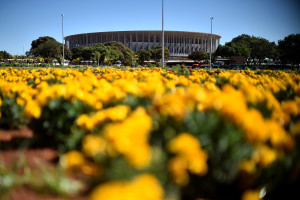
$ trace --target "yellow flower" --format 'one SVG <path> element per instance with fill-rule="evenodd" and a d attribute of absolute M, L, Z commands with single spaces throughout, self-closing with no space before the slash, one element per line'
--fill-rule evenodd
<path fill-rule="evenodd" d="M 285 145 L 289 146 L 294 144 L 289 144 L 289 142 L 292 142 L 289 139 L 290 136 L 287 134 L 283 127 L 278 124 L 277 122 L 273 121 L 268 121 L 267 124 L 269 131 L 271 144 L 275 147 L 281 147 Z"/>
<path fill-rule="evenodd" d="M 247 140 L 251 141 L 252 142 L 265 142 L 269 138 L 269 134 L 268 127 L 261 113 L 253 108 L 246 113 L 245 114 L 246 117 L 243 117 L 243 120 L 241 125 L 243 130 L 244 130 Z"/>
<path fill-rule="evenodd" d="M 191 173 L 199 175 L 204 175 L 208 172 L 207 159 L 207 153 L 201 148 L 200 143 L 194 136 L 188 133 L 181 133 L 176 137 L 168 143 L 168 149 L 170 152 L 175 154 L 175 158 L 174 158 L 169 161 L 169 169 L 173 175 L 175 183 L 180 184 L 178 185 L 183 185 L 187 184 L 188 180 L 186 170 L 189 170 Z"/>
<path fill-rule="evenodd" d="M 108 144 L 112 146 L 117 152 L 124 155 L 127 161 L 132 165 L 137 168 L 143 168 L 147 167 L 150 163 L 151 159 L 151 149 L 149 143 L 148 145 L 148 140 L 150 132 L 152 125 L 152 121 L 151 117 L 147 115 L 146 111 L 141 107 L 139 107 L 126 119 L 122 122 L 118 123 L 114 123 L 107 125 L 104 129 L 104 137 L 108 142 Z"/>
<path fill-rule="evenodd" d="M 106 117 L 107 118 L 111 120 L 112 121 L 121 121 L 125 119 L 130 111 L 130 107 L 128 106 L 123 105 L 120 105 L 113 107 L 105 110 L 104 113 Z"/>
<path fill-rule="evenodd" d="M 85 136 L 83 140 L 83 152 L 87 155 L 92 157 L 100 153 L 104 153 L 106 148 L 106 142 L 101 136 L 94 134 L 90 134 L 86 136 Z"/>
<path fill-rule="evenodd" d="M 185 117 L 186 111 L 184 99 L 183 95 L 177 93 L 177 94 L 170 93 L 168 94 L 167 94 L 157 101 L 153 102 L 155 103 L 157 108 L 162 115 L 171 116 L 175 119 L 177 120 L 181 120 Z"/>
<path fill-rule="evenodd" d="M 282 106 L 282 110 L 287 113 L 287 114 L 296 116 L 298 113 L 298 107 L 296 102 L 294 101 L 288 100 L 290 101 L 287 101 L 283 102 Z"/>
<path fill-rule="evenodd" d="M 256 169 L 256 162 L 255 164 L 254 160 L 250 160 L 252 159 L 248 160 L 245 160 L 240 163 L 240 170 L 241 170 L 250 174 L 254 173 Z"/>
<path fill-rule="evenodd" d="M 216 85 L 214 84 L 216 83 L 208 82 L 208 81 L 204 83 L 206 89 L 213 91 L 217 89 Z"/>
<path fill-rule="evenodd" d="M 77 124 L 78 126 L 86 129 L 86 130 L 90 130 L 94 128 L 94 124 L 90 117 L 86 114 L 82 114 L 84 115 L 80 115 L 77 120 Z"/>
<path fill-rule="evenodd" d="M 279 123 L 279 124 L 283 126 L 287 125 L 290 120 L 290 115 L 288 113 L 281 110 L 275 110 L 277 111 L 273 111 L 272 115 L 272 119 L 273 119 Z"/>
<path fill-rule="evenodd" d="M 187 165 L 187 160 L 182 157 L 175 157 L 171 159 L 170 160 L 168 164 L 168 168 L 171 173 L 172 173 L 173 177 L 172 177 L 174 182 L 179 185 L 182 186 L 184 186 L 188 184 L 189 182 L 189 176 L 186 170 L 188 166 Z"/>
<path fill-rule="evenodd" d="M 90 196 L 89 200 L 146 200 L 163 200 L 164 196 L 164 192 L 159 182 L 156 177 L 150 174 L 144 174 L 137 176 L 134 180 L 130 181 L 116 181 L 105 183 L 95 188 L 92 192 Z"/>
<path fill-rule="evenodd" d="M 136 190 L 137 195 L 137 199 L 152 200 L 162 200 L 164 196 L 164 191 L 156 177 L 150 174 L 143 174 L 134 179 L 131 185 L 132 190 Z"/>
<path fill-rule="evenodd" d="M 187 155 L 189 155 L 193 154 L 195 150 L 199 150 L 200 148 L 200 144 L 198 140 L 192 135 L 188 133 L 181 133 L 175 138 L 169 142 L 168 147 L 169 151 L 173 153 L 179 153 Z"/>
<path fill-rule="evenodd" d="M 150 145 L 146 144 L 144 144 L 139 146 L 138 145 L 137 149 L 133 148 L 127 152 L 126 152 L 125 156 L 128 162 L 135 167 L 139 169 L 142 169 L 148 167 L 151 161 L 152 157 L 152 153 Z"/>
<path fill-rule="evenodd" d="M 32 100 L 31 100 L 27 102 L 25 106 L 24 113 L 24 114 L 26 118 L 30 118 L 32 117 L 36 118 L 36 119 L 40 117 L 41 113 L 41 109 L 37 102 Z"/>
<path fill-rule="evenodd" d="M 24 106 L 26 102 L 26 101 L 19 97 L 16 99 L 17 104 L 21 106 Z"/>
<path fill-rule="evenodd" d="M 206 152 L 202 151 L 198 151 L 191 155 L 190 155 L 191 157 L 189 161 L 188 169 L 193 173 L 196 174 L 201 175 L 205 175 L 207 173 L 208 169 L 207 160 L 207 156 Z"/>
<path fill-rule="evenodd" d="M 291 133 L 294 135 L 300 135 L 300 121 L 298 121 L 294 124 L 293 125 L 291 128 Z"/>
<path fill-rule="evenodd" d="M 128 195 L 127 186 L 126 182 L 124 181 L 116 181 L 114 182 L 109 182 L 101 185 L 95 188 L 92 192 L 89 198 L 89 200 L 122 200 L 120 199 L 129 200 L 127 196 L 124 195 Z"/>
<path fill-rule="evenodd" d="M 82 173 L 86 174 L 84 175 L 94 176 L 98 176 L 102 174 L 102 171 L 98 168 L 100 167 L 95 164 L 87 162 L 86 162 L 79 167 Z"/>
<path fill-rule="evenodd" d="M 255 151 L 252 156 L 254 161 L 259 164 L 263 167 L 266 167 L 276 160 L 278 156 L 276 151 L 272 149 L 265 145 L 258 145 L 255 150 Z"/>
<path fill-rule="evenodd" d="M 54 91 L 53 91 L 50 89 L 44 89 L 37 95 L 36 99 L 38 103 L 39 101 L 39 104 L 43 106 L 45 105 L 51 100 L 55 98 L 55 94 Z"/>
<path fill-rule="evenodd" d="M 254 85 L 250 84 L 246 84 L 241 87 L 241 91 L 244 93 L 247 100 L 249 102 L 253 104 L 255 104 L 263 101 L 264 100 L 264 96 L 262 92 Z"/>
<path fill-rule="evenodd" d="M 241 200 L 260 200 L 260 191 L 258 190 L 247 190 L 247 191 L 243 193 Z"/>
<path fill-rule="evenodd" d="M 78 151 L 73 150 L 63 155 L 60 161 L 61 166 L 68 170 L 73 169 L 78 169 L 83 165 L 85 164 L 85 159 L 82 153 Z"/>

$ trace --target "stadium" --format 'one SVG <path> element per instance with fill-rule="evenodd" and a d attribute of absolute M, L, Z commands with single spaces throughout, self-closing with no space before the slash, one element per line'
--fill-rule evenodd
<path fill-rule="evenodd" d="M 71 50 L 76 47 L 87 46 L 91 46 L 100 43 L 104 43 L 112 41 L 116 41 L 121 43 L 135 51 L 142 49 L 148 50 L 162 45 L 162 31 L 117 31 L 115 32 L 106 32 L 86 33 L 67 36 L 65 38 L 66 43 Z M 214 34 L 198 32 L 174 31 L 165 31 L 164 36 L 165 48 L 168 48 L 170 52 L 170 57 L 177 58 L 183 57 L 187 57 L 191 53 L 195 51 L 200 50 L 210 53 L 211 43 L 212 39 L 212 52 L 214 52 L 217 48 L 220 43 L 221 36 Z"/>

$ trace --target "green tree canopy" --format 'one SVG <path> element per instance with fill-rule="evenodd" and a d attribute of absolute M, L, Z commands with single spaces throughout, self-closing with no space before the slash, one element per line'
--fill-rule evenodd
<path fill-rule="evenodd" d="M 122 53 L 119 53 L 119 60 L 126 65 L 132 65 L 132 62 L 135 55 L 135 52 L 131 49 L 127 47 L 123 44 L 119 42 L 115 41 L 110 41 L 112 42 L 105 43 L 105 47 L 106 46 L 113 48 L 113 49 L 118 51 Z"/>
<path fill-rule="evenodd" d="M 246 58 L 250 56 L 251 54 L 251 48 L 248 47 L 247 44 L 243 43 L 237 43 L 231 42 L 229 46 L 231 47 L 232 53 L 236 56 L 245 56 Z"/>
<path fill-rule="evenodd" d="M 266 39 L 260 37 L 250 36 L 246 34 L 241 35 L 234 38 L 229 42 L 224 45 L 219 45 L 215 53 L 216 56 L 220 56 L 230 58 L 228 57 L 235 56 L 244 56 L 247 58 L 253 59 L 257 59 L 261 62 L 266 58 L 270 58 L 275 59 L 278 57 L 277 48 L 276 44 L 274 42 L 270 42 Z"/>
<path fill-rule="evenodd" d="M 93 55 L 94 49 L 93 51 L 92 47 L 83 47 L 81 51 L 81 56 L 83 59 L 84 60 L 90 60 Z"/>
<path fill-rule="evenodd" d="M 198 61 L 208 59 L 208 54 L 205 52 L 200 50 L 198 51 L 192 52 L 192 53 L 188 55 L 188 58 L 192 60 Z"/>
<path fill-rule="evenodd" d="M 245 34 L 243 34 L 238 36 L 234 38 L 233 38 L 231 42 L 234 43 L 243 44 L 247 46 L 248 47 L 250 47 L 252 42 L 253 36 L 251 37 L 252 36 Z"/>
<path fill-rule="evenodd" d="M 9 55 L 11 55 L 5 51 L 0 51 L 0 59 L 9 59 Z"/>
<path fill-rule="evenodd" d="M 78 58 L 81 60 L 95 60 L 95 53 L 98 52 L 100 53 L 100 58 L 99 62 L 105 62 L 109 64 L 112 64 L 119 60 L 124 63 L 126 64 L 130 64 L 134 55 L 134 51 L 133 51 L 122 44 L 114 41 L 104 44 L 97 44 L 92 46 L 84 47 L 77 47 L 72 49 L 72 59 L 76 59 Z"/>
<path fill-rule="evenodd" d="M 93 54 L 93 59 L 91 59 L 97 62 L 97 65 L 99 65 L 99 62 L 101 57 L 101 53 L 99 51 L 95 51 Z"/>
<path fill-rule="evenodd" d="M 72 59 L 72 52 L 65 43 L 64 45 L 64 53 L 65 59 L 70 60 Z M 59 42 L 60 46 L 60 55 L 62 55 L 63 50 L 61 42 L 60 44 Z"/>
<path fill-rule="evenodd" d="M 138 60 L 139 64 L 144 64 L 146 60 L 147 61 L 150 60 L 151 56 L 151 55 L 150 51 L 144 50 L 145 49 L 140 49 L 137 53 Z"/>
<path fill-rule="evenodd" d="M 99 52 L 101 54 L 99 62 L 103 62 L 105 58 L 105 56 L 108 52 L 109 51 L 109 47 L 108 47 L 103 44 L 97 44 L 95 45 L 90 47 L 90 48 L 92 52 L 92 54 L 96 52 Z"/>
<path fill-rule="evenodd" d="M 156 47 L 152 49 L 150 49 L 151 57 L 151 59 L 153 59 L 157 61 L 159 61 L 162 57 L 162 48 L 163 47 L 160 46 Z M 170 56 L 170 52 L 168 48 L 164 48 L 164 58 L 168 58 Z"/>
<path fill-rule="evenodd" d="M 279 56 L 281 60 L 285 63 L 289 63 L 296 64 L 300 63 L 300 34 L 292 34 L 282 39 L 284 40 L 279 40 L 278 45 Z"/>
<path fill-rule="evenodd" d="M 251 58 L 253 58 L 257 59 L 261 62 L 266 58 L 268 57 L 269 59 L 272 55 L 271 54 L 271 50 L 270 48 L 271 46 L 269 41 L 263 38 L 259 38 L 253 37 L 253 38 L 250 45 L 251 45 Z"/>
<path fill-rule="evenodd" d="M 43 36 L 45 37 L 40 37 L 37 39 L 32 41 L 31 46 L 32 49 L 39 48 L 37 47 L 41 44 L 43 44 L 48 41 L 54 41 L 58 42 L 53 38 L 48 36 Z"/>
<path fill-rule="evenodd" d="M 48 36 L 44 36 L 46 37 L 40 37 L 36 40 L 32 41 L 31 46 L 30 52 L 36 57 L 42 57 L 47 59 L 48 60 L 56 59 L 58 60 L 62 60 L 62 44 L 58 42 L 53 38 Z M 71 52 L 68 48 L 66 44 L 64 47 L 65 51 L 65 59 L 70 59 L 71 57 Z"/>
<path fill-rule="evenodd" d="M 76 47 L 72 49 L 72 59 L 75 59 L 80 58 L 78 59 L 83 60 L 82 54 L 83 52 L 83 48 L 81 47 Z"/>
<path fill-rule="evenodd" d="M 45 58 L 58 58 L 60 55 L 60 46 L 58 42 L 54 40 L 48 40 L 44 42 L 39 44 L 36 48 L 31 48 L 31 50 L 34 56 L 37 57 L 39 56 Z"/>
<path fill-rule="evenodd" d="M 221 56 L 227 58 L 229 58 L 235 54 L 234 51 L 231 46 L 227 45 L 219 45 L 215 53 L 213 53 L 217 56 Z"/>
<path fill-rule="evenodd" d="M 121 53 L 120 55 L 120 51 L 117 49 L 113 48 L 109 48 L 109 50 L 105 56 L 105 62 L 109 64 L 110 65 L 111 65 L 117 61 L 121 59 L 120 58 L 123 54 Z"/>

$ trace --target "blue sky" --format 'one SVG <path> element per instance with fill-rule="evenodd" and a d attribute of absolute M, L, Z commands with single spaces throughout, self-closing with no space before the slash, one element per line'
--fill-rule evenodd
<path fill-rule="evenodd" d="M 93 32 L 112 31 L 135 30 L 161 30 L 161 4 L 162 0 L 0 0 L 0 51 L 5 50 L 11 54 L 16 55 L 20 55 L 29 50 L 31 46 L 31 42 L 41 36 L 49 36 L 53 37 L 60 42 L 62 42 L 62 26 L 61 13 L 64 13 L 64 24 L 65 36 L 82 33 Z M 205 32 L 210 32 L 210 17 L 214 16 L 213 25 L 213 33 L 221 35 L 221 44 L 228 42 L 233 38 L 243 33 L 265 38 L 271 41 L 277 42 L 290 34 L 300 33 L 300 0 L 165 0 L 165 30 Z"/>

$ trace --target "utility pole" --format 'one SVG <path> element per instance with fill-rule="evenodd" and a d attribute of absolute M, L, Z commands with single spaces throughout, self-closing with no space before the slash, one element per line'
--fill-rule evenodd
<path fill-rule="evenodd" d="M 211 19 L 211 40 L 210 53 L 210 69 L 211 71 L 212 67 L 211 65 L 212 65 L 211 61 L 212 47 L 212 21 L 214 17 L 209 18 Z"/>
<path fill-rule="evenodd" d="M 162 0 L 162 67 L 164 67 L 164 0 Z"/>
<path fill-rule="evenodd" d="M 64 67 L 64 14 L 61 14 L 62 18 L 62 38 L 63 52 L 63 57 L 62 62 Z"/>

